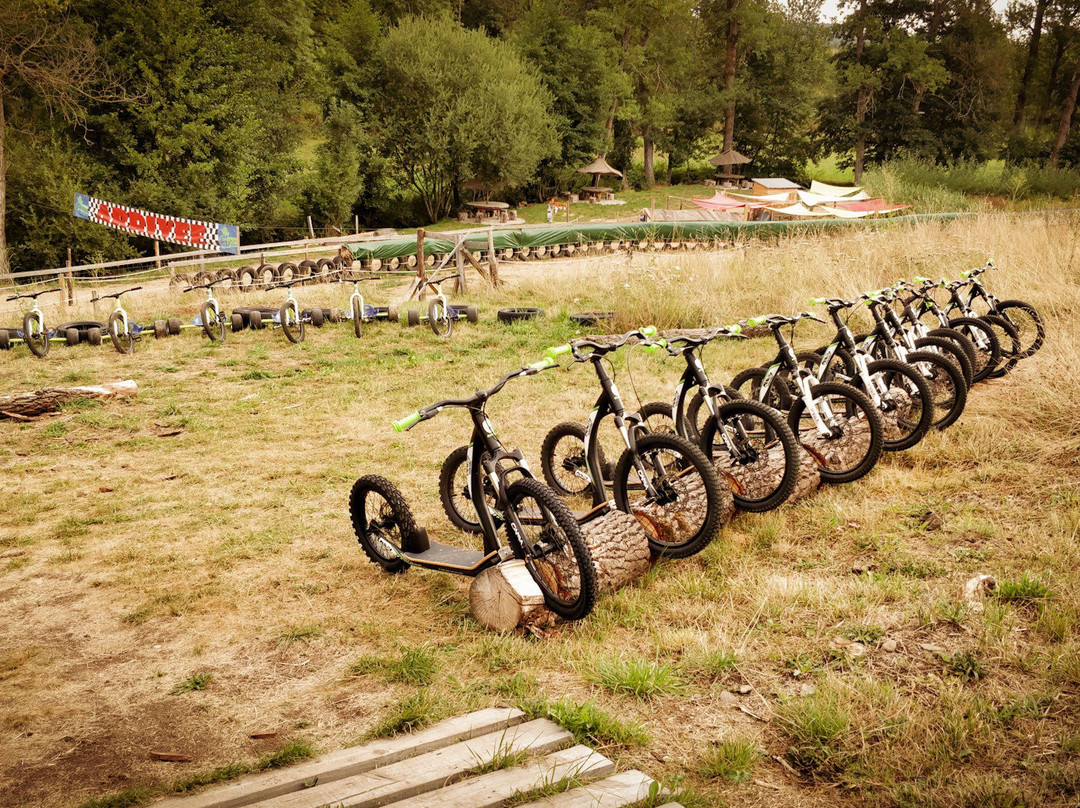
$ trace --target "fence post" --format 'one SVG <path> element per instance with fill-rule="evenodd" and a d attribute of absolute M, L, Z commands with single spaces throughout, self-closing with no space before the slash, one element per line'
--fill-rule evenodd
<path fill-rule="evenodd" d="M 497 288 L 498 284 L 498 259 L 495 252 L 493 237 L 493 228 L 489 227 L 487 231 L 488 252 L 489 260 L 489 273 L 492 285 Z"/>
<path fill-rule="evenodd" d="M 155 268 L 159 269 L 161 268 L 160 253 L 160 242 L 156 240 L 154 242 L 154 254 L 156 259 L 155 262 Z"/>
<path fill-rule="evenodd" d="M 463 235 L 462 238 L 457 244 L 455 248 L 455 261 L 457 273 L 455 281 L 455 294 L 467 294 L 467 289 L 462 252 L 465 249 L 464 242 L 465 237 Z"/>
<path fill-rule="evenodd" d="M 358 215 L 354 215 L 354 234 L 359 234 L 360 230 L 359 229 L 359 220 Z"/>
<path fill-rule="evenodd" d="M 417 265 L 416 274 L 418 288 L 426 281 L 426 270 L 424 246 L 425 231 L 422 227 L 417 230 Z M 419 299 L 423 300 L 426 296 L 427 291 L 426 288 L 420 288 Z"/>
<path fill-rule="evenodd" d="M 307 217 L 307 221 L 310 239 L 314 239 L 315 237 L 313 227 L 312 217 L 309 214 Z"/>
<path fill-rule="evenodd" d="M 70 271 L 64 274 L 64 279 L 65 293 L 67 300 L 67 305 L 70 307 L 74 306 L 74 292 L 73 275 Z M 72 251 L 70 246 L 67 251 L 67 267 L 72 267 Z"/>

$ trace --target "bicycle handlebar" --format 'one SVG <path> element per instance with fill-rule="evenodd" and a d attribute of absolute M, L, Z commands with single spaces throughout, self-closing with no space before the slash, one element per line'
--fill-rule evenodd
<path fill-rule="evenodd" d="M 574 357 L 576 361 L 584 361 L 592 355 L 602 355 L 616 350 L 626 345 L 630 339 L 637 337 L 646 343 L 658 334 L 655 326 L 649 325 L 626 333 L 612 343 L 603 343 L 583 338 L 574 340 L 569 344 L 553 349 L 548 349 L 547 355 L 552 359 L 569 351 Z M 578 350 L 584 348 L 593 348 L 592 353 L 587 354 Z"/>
<path fill-rule="evenodd" d="M 45 290 L 38 292 L 29 293 L 11 296 L 6 299 L 8 302 L 25 298 L 36 298 L 42 295 L 59 291 L 63 291 L 62 287 L 56 287 L 51 289 Z"/>
<path fill-rule="evenodd" d="M 267 291 L 279 288 L 287 288 L 306 281 L 309 279 L 307 278 L 295 278 L 288 281 L 280 281 L 272 283 L 266 287 Z"/>
<path fill-rule="evenodd" d="M 548 356 L 539 361 L 522 367 L 510 372 L 503 377 L 491 389 L 478 391 L 474 396 L 466 399 L 450 399 L 438 402 L 408 415 L 392 423 L 392 428 L 399 433 L 407 431 L 420 422 L 433 417 L 447 407 L 469 407 L 486 401 L 501 390 L 510 380 L 520 377 L 533 375 L 547 369 L 558 367 L 557 363 Z"/>
<path fill-rule="evenodd" d="M 216 278 L 208 282 L 201 284 L 194 284 L 183 289 L 183 294 L 197 289 L 210 288 L 224 280 L 224 278 Z"/>
<path fill-rule="evenodd" d="M 118 298 L 123 295 L 132 292 L 137 291 L 142 289 L 144 287 L 138 286 L 112 294 L 99 296 L 99 300 L 114 298 Z"/>

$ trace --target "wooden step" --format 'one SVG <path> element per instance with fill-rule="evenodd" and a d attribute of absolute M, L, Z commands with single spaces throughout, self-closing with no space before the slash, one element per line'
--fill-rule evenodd
<path fill-rule="evenodd" d="M 629 770 L 601 780 L 532 802 L 518 806 L 518 808 L 619 808 L 639 802 L 649 797 L 649 790 L 654 781 L 648 776 L 637 770 Z"/>
<path fill-rule="evenodd" d="M 524 713 L 514 708 L 490 708 L 447 720 L 411 734 L 377 740 L 362 746 L 347 748 L 286 769 L 270 771 L 245 777 L 231 784 L 210 789 L 201 793 L 158 803 L 154 808 L 236 808 L 301 790 L 313 780 L 324 784 L 361 774 L 368 771 L 470 739 L 521 724 L 525 719 Z"/>
<path fill-rule="evenodd" d="M 393 804 L 391 808 L 476 808 L 499 808 L 517 793 L 526 793 L 572 776 L 587 782 L 614 772 L 615 764 L 604 756 L 581 744 L 540 758 L 532 759 L 518 766 L 463 780 L 453 785 Z"/>
<path fill-rule="evenodd" d="M 544 754 L 570 745 L 574 739 L 572 735 L 547 719 L 539 719 L 484 735 L 344 779 L 259 802 L 260 808 L 323 808 L 328 805 L 337 808 L 374 808 L 394 803 L 440 788 L 465 776 L 470 770 L 490 761 L 499 754 L 511 754 L 522 749 L 535 754 Z"/>

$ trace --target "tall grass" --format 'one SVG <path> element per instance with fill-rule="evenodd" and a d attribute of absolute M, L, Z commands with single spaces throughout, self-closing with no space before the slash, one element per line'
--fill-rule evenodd
<path fill-rule="evenodd" d="M 1033 165 L 1011 165 L 1000 160 L 984 162 L 960 161 L 944 167 L 927 161 L 909 158 L 897 160 L 869 169 L 863 177 L 863 184 L 869 193 L 900 203 L 913 204 L 921 212 L 968 210 L 1034 201 L 1050 202 L 1073 199 L 1080 191 L 1080 171 Z"/>

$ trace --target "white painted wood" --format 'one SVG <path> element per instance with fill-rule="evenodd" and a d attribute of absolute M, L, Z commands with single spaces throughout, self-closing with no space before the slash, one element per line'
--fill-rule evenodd
<path fill-rule="evenodd" d="M 540 758 L 532 759 L 518 766 L 463 780 L 450 786 L 393 804 L 392 808 L 498 808 L 517 793 L 526 793 L 570 777 L 575 777 L 587 782 L 614 772 L 615 763 L 581 744 Z"/>
<path fill-rule="evenodd" d="M 236 808 L 301 790 L 316 777 L 319 784 L 325 784 L 364 773 L 380 766 L 385 766 L 475 737 L 518 725 L 524 721 L 526 715 L 516 708 L 489 708 L 447 720 L 413 733 L 375 741 L 361 746 L 346 748 L 292 767 L 251 775 L 228 785 L 213 788 L 194 795 L 169 800 L 157 804 L 156 808 Z"/>
<path fill-rule="evenodd" d="M 519 808 L 620 808 L 646 799 L 649 795 L 649 789 L 654 780 L 638 770 L 629 770 L 595 782 L 519 806 Z"/>
<path fill-rule="evenodd" d="M 547 719 L 540 719 L 481 736 L 376 769 L 357 776 L 295 792 L 258 803 L 261 808 L 374 808 L 387 805 L 440 788 L 461 778 L 477 766 L 490 761 L 499 753 L 511 753 L 526 749 L 536 754 L 543 754 L 572 744 L 573 736 Z"/>

